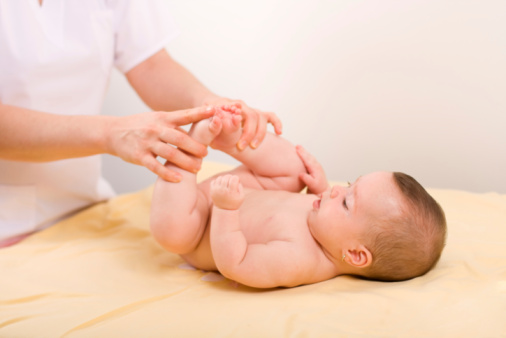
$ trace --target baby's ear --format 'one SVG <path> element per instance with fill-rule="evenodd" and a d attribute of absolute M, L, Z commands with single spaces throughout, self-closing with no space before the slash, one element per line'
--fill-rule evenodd
<path fill-rule="evenodd" d="M 370 266 L 372 263 L 372 254 L 364 245 L 360 244 L 353 248 L 348 249 L 346 252 L 346 259 L 347 263 L 355 267 L 360 268 L 364 268 Z"/>

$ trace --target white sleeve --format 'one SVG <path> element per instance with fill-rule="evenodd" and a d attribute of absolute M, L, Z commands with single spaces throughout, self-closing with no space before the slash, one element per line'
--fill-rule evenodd
<path fill-rule="evenodd" d="M 171 39 L 175 37 L 178 33 L 176 26 L 169 14 L 165 0 L 117 0 L 115 8 L 115 41 L 114 64 L 122 73 L 125 73 L 166 46 Z"/>

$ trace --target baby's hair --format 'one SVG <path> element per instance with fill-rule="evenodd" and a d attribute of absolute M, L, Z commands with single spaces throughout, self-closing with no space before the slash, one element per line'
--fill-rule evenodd
<path fill-rule="evenodd" d="M 400 217 L 393 219 L 380 220 L 378 224 L 373 225 L 369 234 L 373 239 L 369 242 L 369 249 L 373 255 L 372 265 L 368 267 L 364 277 L 370 279 L 388 281 L 397 281 L 410 279 L 424 274 L 433 268 L 439 260 L 443 249 L 445 245 L 447 228 L 445 214 L 441 207 L 414 178 L 404 173 L 394 172 L 392 178 L 404 197 L 404 208 Z"/>

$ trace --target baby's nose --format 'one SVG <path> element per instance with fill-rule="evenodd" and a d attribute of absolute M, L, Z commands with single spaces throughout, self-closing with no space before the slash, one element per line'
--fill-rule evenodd
<path fill-rule="evenodd" d="M 332 189 L 331 187 L 327 187 L 326 190 L 316 195 L 320 198 L 321 198 L 325 197 L 323 196 L 327 194 L 330 196 L 331 189 Z"/>
<path fill-rule="evenodd" d="M 345 193 L 346 189 L 346 188 L 342 186 L 336 185 L 337 186 L 333 186 L 330 191 L 330 198 L 334 198 L 340 195 L 341 194 Z"/>

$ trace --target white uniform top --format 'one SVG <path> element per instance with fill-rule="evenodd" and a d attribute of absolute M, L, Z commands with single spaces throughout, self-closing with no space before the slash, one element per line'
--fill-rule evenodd
<path fill-rule="evenodd" d="M 0 103 L 57 114 L 74 115 L 95 115 L 100 113 L 111 70 L 114 65 L 124 73 L 166 46 L 176 31 L 161 0 L 44 0 L 42 7 L 37 0 L 0 0 Z M 0 241 L 42 229 L 86 206 L 111 197 L 114 193 L 111 187 L 101 176 L 100 155 L 45 163 L 30 163 L 0 160 Z"/>

